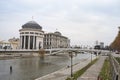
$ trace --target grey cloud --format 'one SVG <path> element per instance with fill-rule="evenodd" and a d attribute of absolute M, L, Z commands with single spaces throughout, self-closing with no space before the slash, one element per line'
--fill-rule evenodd
<path fill-rule="evenodd" d="M 95 41 L 98 39 L 102 41 L 109 42 L 109 44 L 113 37 L 116 33 L 114 32 L 118 25 L 120 25 L 119 23 L 120 19 L 119 20 L 120 14 L 119 5 L 119 0 L 18 0 L 0 0 L 0 18 L 1 16 L 0 22 L 1 20 L 0 24 L 1 26 L 5 26 L 6 28 L 10 29 L 9 26 L 13 27 L 15 29 L 13 30 L 6 30 L 7 32 L 5 33 L 1 31 L 0 30 L 1 34 L 3 34 L 7 35 L 6 38 L 12 36 L 6 34 L 13 34 L 12 32 L 16 31 L 17 32 L 21 26 L 21 25 L 30 20 L 31 20 L 31 16 L 34 16 L 36 21 L 45 28 L 42 28 L 46 31 L 55 31 L 56 28 L 62 32 L 62 33 L 70 38 L 72 43 L 78 44 L 82 42 L 88 41 L 89 42 Z M 4 31 L 5 29 L 4 27 L 0 28 Z M 19 31 L 15 36 L 18 35 L 19 37 Z M 111 34 L 111 35 L 108 34 L 112 33 Z"/>

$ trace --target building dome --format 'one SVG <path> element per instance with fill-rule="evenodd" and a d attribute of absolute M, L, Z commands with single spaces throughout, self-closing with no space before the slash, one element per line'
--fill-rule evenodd
<path fill-rule="evenodd" d="M 23 25 L 22 24 L 22 28 L 26 28 L 37 29 L 42 29 L 42 28 L 37 22 L 33 21 L 30 21 L 28 22 Z"/>
<path fill-rule="evenodd" d="M 56 33 L 54 34 L 61 36 L 61 33 L 57 31 L 53 33 Z"/>

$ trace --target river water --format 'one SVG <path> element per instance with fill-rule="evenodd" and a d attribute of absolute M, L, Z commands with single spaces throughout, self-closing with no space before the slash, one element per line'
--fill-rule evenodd
<path fill-rule="evenodd" d="M 69 65 L 70 65 L 70 60 L 69 56 L 64 55 L 61 55 L 57 56 L 46 56 L 43 58 L 38 57 L 24 58 L 16 59 L 4 60 L 0 60 L 0 80 L 33 80 L 40 77 L 48 74 L 60 69 Z M 91 56 L 90 54 L 78 54 L 75 58 L 74 56 L 73 62 L 74 64 L 80 62 L 81 59 L 87 58 Z M 10 66 L 12 66 L 12 70 L 10 72 Z"/>

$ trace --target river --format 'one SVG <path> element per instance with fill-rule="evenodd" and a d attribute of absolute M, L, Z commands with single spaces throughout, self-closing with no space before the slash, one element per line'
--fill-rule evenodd
<path fill-rule="evenodd" d="M 44 58 L 36 57 L 24 58 L 16 59 L 4 60 L 0 60 L 0 80 L 33 80 L 40 77 L 48 74 L 60 69 L 69 65 L 70 65 L 70 60 L 69 56 L 64 55 L 61 55 L 57 56 L 45 56 Z M 78 54 L 73 60 L 74 64 L 78 63 L 81 59 L 87 58 L 91 56 L 90 54 Z M 12 66 L 12 70 L 10 72 L 10 66 Z"/>

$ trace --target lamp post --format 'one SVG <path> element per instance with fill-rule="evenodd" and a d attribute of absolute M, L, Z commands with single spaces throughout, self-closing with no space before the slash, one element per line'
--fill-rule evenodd
<path fill-rule="evenodd" d="M 73 76 L 73 71 L 72 67 L 73 61 L 73 56 L 72 52 L 69 52 L 69 55 L 71 59 L 71 79 Z"/>
<path fill-rule="evenodd" d="M 91 53 L 91 63 L 92 61 L 92 51 Z"/>
<path fill-rule="evenodd" d="M 73 78 L 73 56 L 77 56 L 75 55 L 77 54 L 73 55 L 73 53 L 75 51 L 69 51 L 69 55 L 71 59 L 71 78 Z"/>

